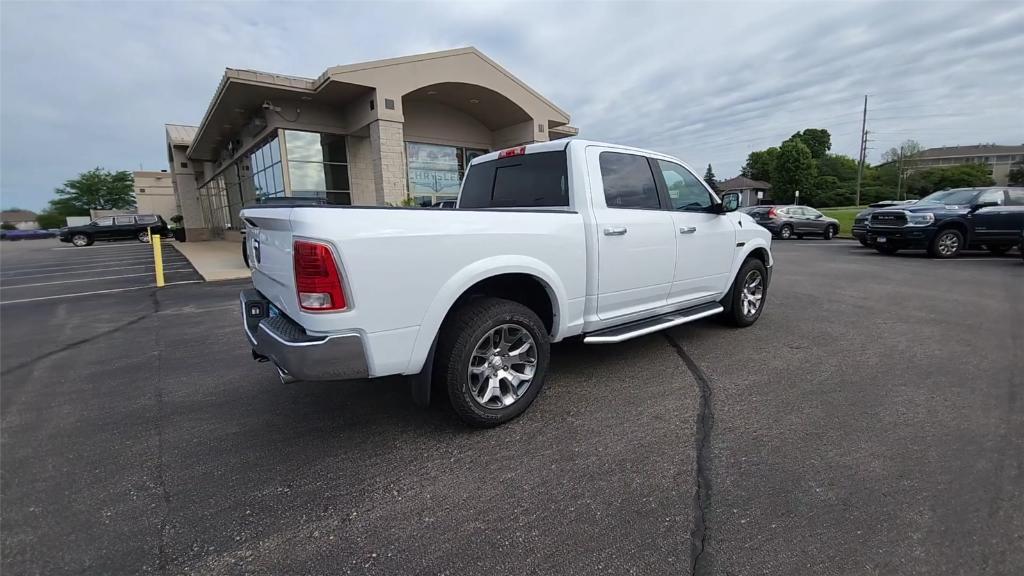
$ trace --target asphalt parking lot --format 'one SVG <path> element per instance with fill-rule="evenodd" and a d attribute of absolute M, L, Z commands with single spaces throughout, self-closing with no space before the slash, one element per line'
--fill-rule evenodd
<path fill-rule="evenodd" d="M 1024 269 L 1018 253 L 1000 258 L 977 254 L 955 261 L 934 261 L 912 253 L 887 258 L 847 240 L 776 242 L 776 267 L 766 309 L 756 326 L 738 331 L 707 320 L 615 346 L 557 345 L 544 393 L 522 418 L 492 431 L 467 430 L 442 407 L 414 408 L 402 380 L 282 385 L 271 367 L 253 362 L 239 326 L 236 283 L 203 283 L 23 302 L 46 287 L 7 295 L 8 268 L 26 264 L 3 247 L 2 364 L 2 572 L 12 574 L 112 573 L 597 574 L 703 574 L 1013 574 L 1024 565 Z M 53 258 L 68 267 L 71 252 L 49 251 L 36 265 Z"/>
<path fill-rule="evenodd" d="M 4 242 L 2 246 L 3 263 L 0 272 L 0 303 L 20 303 L 34 301 L 50 301 L 106 293 L 145 290 L 155 285 L 153 247 L 149 244 L 134 242 L 101 242 L 88 247 L 76 247 L 53 239 Z M 174 247 L 174 243 L 165 241 L 162 244 L 165 284 L 196 282 L 203 280 L 190 264 Z"/>

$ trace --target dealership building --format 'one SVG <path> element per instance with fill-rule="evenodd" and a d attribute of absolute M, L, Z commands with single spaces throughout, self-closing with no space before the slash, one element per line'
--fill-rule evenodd
<path fill-rule="evenodd" d="M 424 205 L 455 198 L 468 161 L 488 151 L 577 135 L 568 114 L 476 49 L 467 48 L 333 67 L 314 79 L 246 70 L 227 69 L 199 126 L 165 125 L 171 181 L 189 240 L 239 239 L 239 212 L 243 205 L 285 197 L 314 197 L 335 205 Z"/>

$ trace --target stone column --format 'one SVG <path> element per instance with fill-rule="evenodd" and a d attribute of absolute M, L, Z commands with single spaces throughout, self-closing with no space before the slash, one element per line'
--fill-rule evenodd
<path fill-rule="evenodd" d="M 399 206 L 407 195 L 407 167 L 405 157 L 405 150 L 403 126 L 401 122 L 386 120 L 376 120 L 369 125 L 375 196 L 377 205 L 388 203 Z"/>

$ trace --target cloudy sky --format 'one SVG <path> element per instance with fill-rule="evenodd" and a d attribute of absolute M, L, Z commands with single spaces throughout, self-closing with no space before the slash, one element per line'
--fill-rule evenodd
<path fill-rule="evenodd" d="M 248 68 L 314 78 L 328 66 L 472 45 L 476 46 L 568 112 L 585 137 L 651 148 L 678 156 L 703 169 L 710 161 L 720 179 L 735 175 L 749 151 L 767 147 L 806 127 L 825 127 L 833 133 L 833 151 L 856 156 L 863 94 L 869 94 L 870 160 L 907 137 L 929 146 L 980 143 L 1024 144 L 1024 2 L 964 2 L 636 3 L 534 3 L 524 0 L 503 4 L 478 0 L 470 3 L 404 3 L 106 2 L 1 2 L 0 7 L 0 199 L 3 207 L 43 208 L 61 182 L 97 165 L 110 169 L 166 169 L 163 123 L 199 123 L 225 67 Z"/>

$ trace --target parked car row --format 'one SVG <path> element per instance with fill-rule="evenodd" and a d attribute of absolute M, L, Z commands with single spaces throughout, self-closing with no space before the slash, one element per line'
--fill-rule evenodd
<path fill-rule="evenodd" d="M 1021 243 L 1021 235 L 1024 228 L 1024 188 L 985 187 L 954 189 L 939 191 L 906 206 L 872 209 L 866 216 L 864 243 L 884 254 L 892 254 L 905 249 L 925 249 L 933 258 L 954 258 L 967 249 L 985 249 L 996 255 L 1004 254 Z"/>
<path fill-rule="evenodd" d="M 839 221 L 825 215 L 811 207 L 796 205 L 759 205 L 740 209 L 752 217 L 758 224 L 767 229 L 776 237 L 785 240 L 795 237 L 799 239 L 805 236 L 820 236 L 827 240 L 834 238 L 840 231 Z"/>
<path fill-rule="evenodd" d="M 0 239 L 4 240 L 13 241 L 32 239 L 42 239 L 53 238 L 58 235 L 58 231 L 45 229 L 34 229 L 30 230 L 4 230 L 0 231 Z"/>
<path fill-rule="evenodd" d="M 91 245 L 97 241 L 137 240 L 141 242 L 149 242 L 150 231 L 163 237 L 171 237 L 171 231 L 162 217 L 158 215 L 148 214 L 129 214 L 101 217 L 85 225 L 60 228 L 59 241 L 82 247 Z"/>

